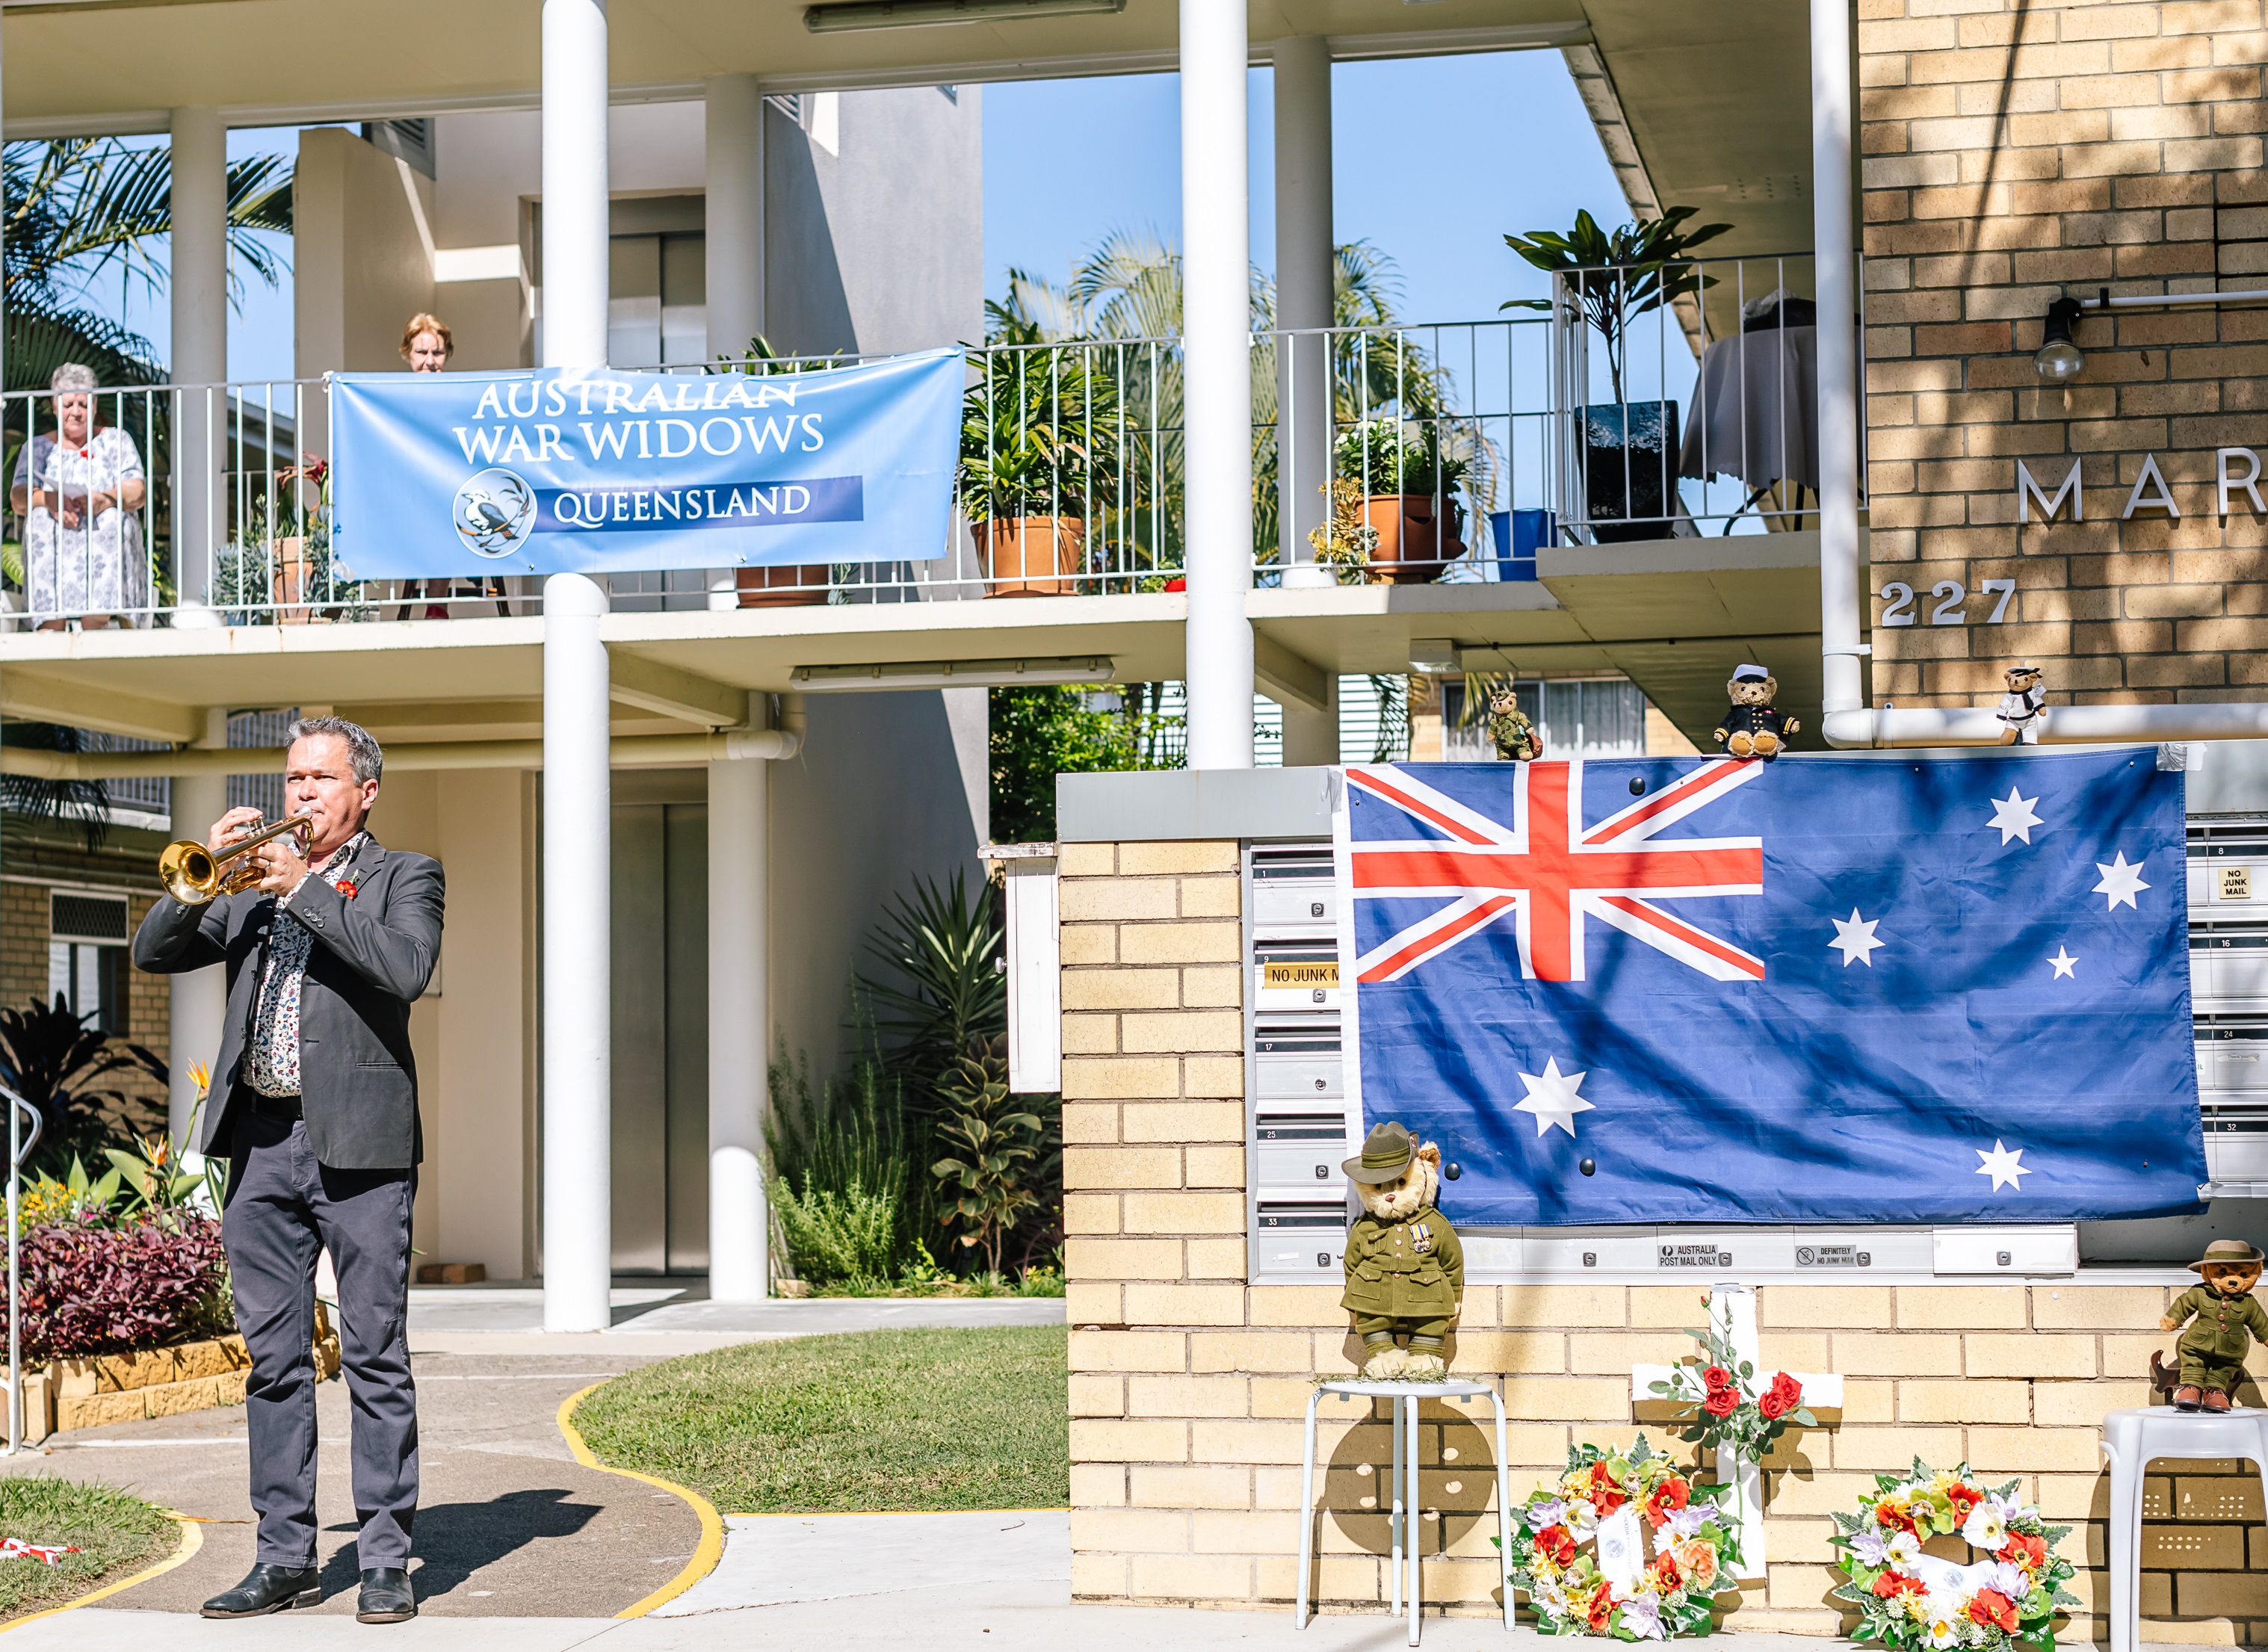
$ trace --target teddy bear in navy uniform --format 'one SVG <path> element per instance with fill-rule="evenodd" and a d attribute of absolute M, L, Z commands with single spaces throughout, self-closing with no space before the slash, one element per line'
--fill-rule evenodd
<path fill-rule="evenodd" d="M 1719 747 L 1735 759 L 1756 758 L 1770 761 L 1786 749 L 1789 738 L 1800 731 L 1800 721 L 1778 710 L 1773 704 L 1778 685 L 1765 667 L 1748 662 L 1738 666 L 1727 684 L 1729 704 L 1727 715 L 1713 734 Z"/>

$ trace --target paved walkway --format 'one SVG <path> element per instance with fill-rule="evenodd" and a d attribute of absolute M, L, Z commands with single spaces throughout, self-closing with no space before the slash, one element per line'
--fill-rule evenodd
<path fill-rule="evenodd" d="M 537 1351 L 568 1355 L 609 1350 L 666 1357 L 752 1340 L 907 1326 L 1063 1324 L 1064 1303 L 1052 1298 L 826 1298 L 732 1304 L 707 1301 L 704 1281 L 622 1282 L 611 1292 L 613 1330 L 605 1333 L 561 1335 L 543 1333 L 541 1290 L 514 1285 L 414 1289 L 410 1294 L 409 1330 L 413 1354 L 521 1355 Z"/>

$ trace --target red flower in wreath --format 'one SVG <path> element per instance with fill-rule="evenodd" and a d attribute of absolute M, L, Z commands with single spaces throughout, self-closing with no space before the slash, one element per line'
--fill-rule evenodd
<path fill-rule="evenodd" d="M 1609 1586 L 1603 1580 L 1585 1604 L 1586 1619 L 1588 1627 L 1595 1633 L 1606 1634 L 1614 1609 Z"/>
<path fill-rule="evenodd" d="M 1706 1396 L 1703 1403 L 1704 1411 L 1711 1416 L 1720 1419 L 1729 1416 L 1739 1406 L 1741 1398 L 1737 1390 L 1728 1387 L 1713 1390 Z"/>
<path fill-rule="evenodd" d="M 341 878 L 335 886 L 342 898 L 350 899 L 355 899 L 358 892 L 358 887 L 351 879 Z"/>
<path fill-rule="evenodd" d="M 1659 1556 L 1651 1569 L 1652 1577 L 1660 1591 L 1666 1594 L 1681 1587 L 1682 1576 L 1674 1553 L 1665 1552 Z"/>
<path fill-rule="evenodd" d="M 1984 1501 L 1984 1494 L 1965 1483 L 1955 1482 L 1946 1486 L 1945 1494 L 1954 1508 L 1957 1520 L 1965 1524 L 1968 1515 Z"/>
<path fill-rule="evenodd" d="M 1627 1494 L 1615 1485 L 1611 1472 L 1605 1464 L 1595 1464 L 1590 1470 L 1591 1488 L 1588 1498 L 1598 1513 L 1602 1516 L 1613 1513 L 1629 1501 Z"/>
<path fill-rule="evenodd" d="M 2044 1568 L 2047 1563 L 2046 1544 L 2043 1538 L 2036 1535 L 2010 1532 L 2004 1546 L 1994 1554 L 1997 1560 L 2020 1566 L 2028 1571 L 2038 1571 Z"/>
<path fill-rule="evenodd" d="M 1969 1614 L 1972 1620 L 1981 1625 L 1997 1626 L 2005 1633 L 2014 1634 L 2019 1626 L 2014 1603 L 2005 1594 L 1996 1590 L 1984 1589 L 1977 1591 L 1970 1602 Z"/>
<path fill-rule="evenodd" d="M 1878 1524 L 1893 1531 L 1916 1532 L 1917 1527 L 1914 1518 L 1907 1509 L 1887 1502 L 1876 1504 L 1874 1512 Z"/>
<path fill-rule="evenodd" d="M 1918 1595 L 1924 1592 L 1924 1586 L 1918 1578 L 1887 1568 L 1876 1575 L 1870 1587 L 1871 1592 L 1878 1597 L 1888 1600 L 1909 1594 Z"/>
<path fill-rule="evenodd" d="M 1690 1500 L 1690 1484 L 1682 1478 L 1671 1478 L 1660 1485 L 1646 1501 L 1646 1512 L 1652 1526 L 1658 1530 L 1667 1524 L 1670 1514 L 1686 1507 Z"/>
<path fill-rule="evenodd" d="M 1557 1566 L 1565 1567 L 1572 1563 L 1578 1548 L 1571 1534 L 1564 1525 L 1555 1524 L 1539 1530 L 1535 1541 L 1536 1550 Z"/>

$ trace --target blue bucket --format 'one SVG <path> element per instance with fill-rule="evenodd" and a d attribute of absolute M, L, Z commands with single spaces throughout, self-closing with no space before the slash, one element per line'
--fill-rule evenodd
<path fill-rule="evenodd" d="M 1556 540 L 1555 513 L 1543 508 L 1491 512 L 1490 518 L 1497 556 L 1499 582 L 1533 581 L 1537 577 L 1536 559 L 1540 549 L 1552 545 Z"/>

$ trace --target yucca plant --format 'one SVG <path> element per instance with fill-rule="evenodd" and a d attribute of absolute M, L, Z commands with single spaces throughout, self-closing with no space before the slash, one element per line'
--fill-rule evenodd
<path fill-rule="evenodd" d="M 973 1040 L 989 1041 L 1005 1035 L 1007 1022 L 1005 939 L 988 884 L 980 883 L 972 890 L 958 870 L 944 885 L 917 878 L 912 892 L 896 897 L 868 948 L 888 968 L 879 977 L 862 977 L 859 987 L 880 1012 L 875 1029 L 903 1080 L 909 1110 L 919 1120 L 933 1119 L 940 1110 L 942 1084 Z"/>

